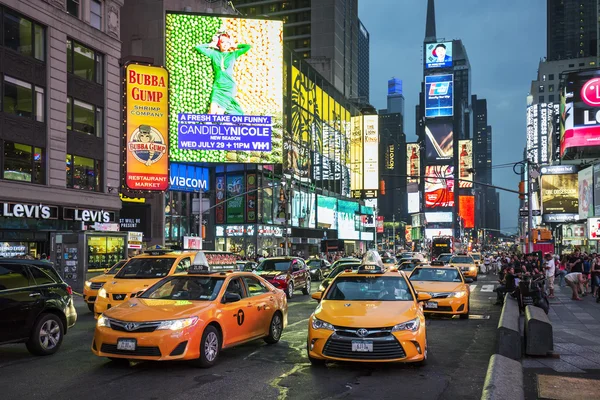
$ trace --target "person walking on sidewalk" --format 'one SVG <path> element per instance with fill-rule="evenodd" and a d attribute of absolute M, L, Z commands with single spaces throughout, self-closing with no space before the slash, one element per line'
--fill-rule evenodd
<path fill-rule="evenodd" d="M 572 290 L 573 295 L 572 296 L 572 300 L 582 301 L 582 300 L 579 294 L 585 287 L 587 280 L 583 273 L 579 272 L 571 272 L 565 276 L 565 281 Z"/>
<path fill-rule="evenodd" d="M 556 267 L 554 261 L 552 254 L 546 252 L 545 257 L 545 262 L 544 266 L 546 278 L 546 282 L 549 292 L 549 298 L 554 298 L 554 283 Z"/>
<path fill-rule="evenodd" d="M 565 284 L 564 278 L 567 274 L 567 257 L 563 256 L 558 265 L 557 277 L 559 278 L 559 286 L 564 288 Z"/>
<path fill-rule="evenodd" d="M 600 286 L 600 254 L 597 254 L 592 262 L 591 275 L 592 282 L 591 283 L 593 296 L 598 298 L 598 290 Z"/>

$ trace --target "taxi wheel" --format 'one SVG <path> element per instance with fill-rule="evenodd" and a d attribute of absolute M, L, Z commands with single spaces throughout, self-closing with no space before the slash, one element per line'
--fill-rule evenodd
<path fill-rule="evenodd" d="M 205 368 L 212 367 L 216 362 L 218 358 L 220 351 L 220 338 L 219 334 L 217 330 L 214 326 L 208 325 L 204 331 L 202 336 L 200 348 L 200 356 L 197 360 L 197 363 L 200 367 Z"/>
<path fill-rule="evenodd" d="M 283 330 L 283 319 L 281 314 L 278 310 L 273 316 L 271 321 L 269 331 L 269 335 L 263 339 L 268 344 L 276 344 L 280 340 Z"/>
<path fill-rule="evenodd" d="M 305 295 L 309 295 L 310 294 L 311 286 L 311 281 L 309 278 L 306 282 L 306 284 L 305 288 L 302 289 L 302 293 Z"/>
<path fill-rule="evenodd" d="M 323 279 L 323 273 L 320 269 L 318 272 L 317 279 L 315 280 L 319 281 L 322 281 Z"/>
<path fill-rule="evenodd" d="M 293 297 L 293 293 L 294 289 L 293 281 L 290 281 L 288 284 L 288 286 L 286 292 L 286 296 L 289 300 L 290 299 Z"/>
<path fill-rule="evenodd" d="M 90 312 L 94 313 L 94 303 L 88 303 L 87 305 Z"/>

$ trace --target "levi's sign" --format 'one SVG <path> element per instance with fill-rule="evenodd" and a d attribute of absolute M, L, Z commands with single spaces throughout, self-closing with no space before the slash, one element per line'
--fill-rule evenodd
<path fill-rule="evenodd" d="M 102 210 L 93 210 L 85 209 L 69 208 L 65 207 L 63 210 L 63 220 L 72 220 L 84 222 L 93 222 L 106 223 L 115 221 L 115 214 L 116 213 Z"/>
<path fill-rule="evenodd" d="M 42 219 L 58 219 L 58 207 L 41 204 L 4 203 L 0 203 L 2 205 L 0 208 L 0 216 L 7 217 L 25 218 Z"/>
<path fill-rule="evenodd" d="M 170 190 L 175 191 L 191 192 L 208 191 L 209 189 L 209 174 L 207 168 L 202 168 L 191 165 L 180 164 L 176 163 L 171 163 L 170 166 L 170 179 L 169 177 Z"/>

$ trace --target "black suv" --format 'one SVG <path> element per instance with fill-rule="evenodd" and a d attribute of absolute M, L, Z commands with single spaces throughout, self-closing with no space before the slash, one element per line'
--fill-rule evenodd
<path fill-rule="evenodd" d="M 77 316 L 72 297 L 72 289 L 60 277 L 49 262 L 23 259 L 8 259 L 0 258 L 0 344 L 15 343 L 25 343 L 28 350 L 35 355 L 49 355 L 55 353 L 59 348 L 68 329 L 74 326 Z"/>

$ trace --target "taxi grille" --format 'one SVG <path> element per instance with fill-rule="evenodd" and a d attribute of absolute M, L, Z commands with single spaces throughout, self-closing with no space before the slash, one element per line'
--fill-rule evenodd
<path fill-rule="evenodd" d="M 352 352 L 352 342 L 343 340 L 329 339 L 325 345 L 323 352 L 324 356 L 346 359 L 375 360 L 401 359 L 406 357 L 405 351 L 399 343 L 396 340 L 383 342 L 373 341 L 373 352 Z"/>
<path fill-rule="evenodd" d="M 98 290 L 102 288 L 104 284 L 103 282 L 92 282 L 90 288 L 92 290 Z"/>
<path fill-rule="evenodd" d="M 451 306 L 439 306 L 436 308 L 427 308 L 423 310 L 426 312 L 452 312 L 453 310 Z"/>
<path fill-rule="evenodd" d="M 117 301 L 122 301 L 126 299 L 127 294 L 113 294 L 113 299 Z"/>
<path fill-rule="evenodd" d="M 446 298 L 448 297 L 450 293 L 436 292 L 430 292 L 429 294 L 435 299 Z"/>
<path fill-rule="evenodd" d="M 137 346 L 135 350 L 131 351 L 119 350 L 117 349 L 117 345 L 103 343 L 101 347 L 101 351 L 102 353 L 122 355 L 143 356 L 161 356 L 160 347 L 141 346 Z"/>
<path fill-rule="evenodd" d="M 161 322 L 152 322 L 132 323 L 124 321 L 121 321 L 110 319 L 110 325 L 111 329 L 118 331 L 129 332 L 143 333 L 154 332 Z M 127 329 L 128 324 L 133 324 L 128 327 L 131 329 Z"/>
<path fill-rule="evenodd" d="M 366 329 L 367 333 L 366 335 L 362 336 L 358 334 L 358 329 L 354 328 L 342 327 L 336 326 L 335 331 L 337 335 L 345 337 L 358 338 L 368 338 L 383 337 L 390 336 L 393 329 L 389 327 L 383 328 L 372 328 Z"/>

